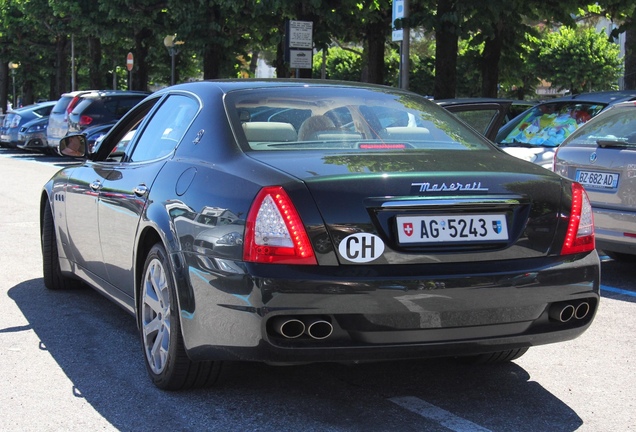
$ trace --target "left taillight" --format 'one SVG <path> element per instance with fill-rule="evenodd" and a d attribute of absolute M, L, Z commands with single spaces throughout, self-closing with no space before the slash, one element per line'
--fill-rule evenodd
<path fill-rule="evenodd" d="M 253 202 L 247 217 L 243 255 L 243 260 L 249 262 L 312 265 L 317 265 L 315 255 L 302 221 L 296 209 L 288 195 L 281 186 L 272 186 L 261 189 Z"/>
<path fill-rule="evenodd" d="M 595 242 L 593 216 L 592 207 L 585 191 L 582 185 L 578 183 L 572 183 L 572 202 L 570 216 L 568 223 L 567 231 L 561 254 L 564 255 L 592 251 L 595 247 Z"/>

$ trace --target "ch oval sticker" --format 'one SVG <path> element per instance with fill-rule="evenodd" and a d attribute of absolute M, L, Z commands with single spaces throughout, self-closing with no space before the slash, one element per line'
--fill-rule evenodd
<path fill-rule="evenodd" d="M 343 258 L 349 261 L 359 263 L 363 263 L 372 261 L 378 258 L 383 254 L 385 246 L 382 240 L 376 235 L 368 233 L 355 233 L 344 238 L 340 243 L 338 247 L 338 251 Z"/>

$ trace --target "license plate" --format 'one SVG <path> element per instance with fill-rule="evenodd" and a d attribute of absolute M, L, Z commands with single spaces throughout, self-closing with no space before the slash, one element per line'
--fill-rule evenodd
<path fill-rule="evenodd" d="M 399 244 L 447 242 L 505 241 L 509 239 L 505 214 L 477 214 L 475 215 L 446 215 L 424 216 L 400 216 L 396 217 L 398 238 Z"/>
<path fill-rule="evenodd" d="M 591 171 L 577 170 L 575 178 L 576 181 L 587 187 L 595 188 L 616 189 L 618 184 L 619 177 L 618 173 L 601 172 Z"/>

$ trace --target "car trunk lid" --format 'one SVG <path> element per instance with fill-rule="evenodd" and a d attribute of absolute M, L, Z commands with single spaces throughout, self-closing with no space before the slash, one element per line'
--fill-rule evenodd
<path fill-rule="evenodd" d="M 545 256 L 552 252 L 561 205 L 563 186 L 561 180 L 538 166 L 521 162 L 500 152 L 486 151 L 434 151 L 436 152 L 398 153 L 377 152 L 338 154 L 308 152 L 305 157 L 299 158 L 296 152 L 253 152 L 251 156 L 303 181 L 312 196 L 326 226 L 331 244 L 340 264 L 395 264 L 486 261 Z M 554 244 L 554 251 L 561 247 Z"/>

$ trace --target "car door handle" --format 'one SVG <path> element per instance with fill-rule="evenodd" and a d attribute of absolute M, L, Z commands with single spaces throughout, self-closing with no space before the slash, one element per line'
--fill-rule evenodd
<path fill-rule="evenodd" d="M 94 180 L 96 181 L 91 182 L 89 186 L 92 191 L 98 191 L 101 187 L 102 185 L 100 181 L 98 180 Z"/>
<path fill-rule="evenodd" d="M 133 189 L 134 194 L 141 197 L 142 196 L 146 194 L 148 190 L 147 186 L 145 184 L 141 184 L 139 185 Z"/>

